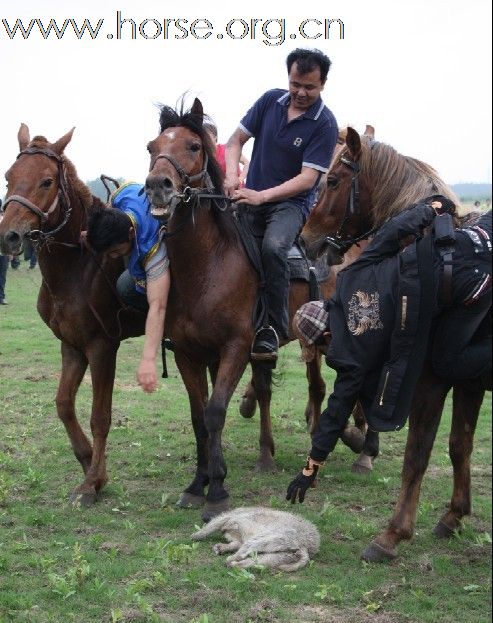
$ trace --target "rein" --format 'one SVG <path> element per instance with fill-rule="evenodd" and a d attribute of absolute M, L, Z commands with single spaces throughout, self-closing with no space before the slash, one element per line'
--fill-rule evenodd
<path fill-rule="evenodd" d="M 53 150 L 34 147 L 31 147 L 21 151 L 18 155 L 17 159 L 23 155 L 31 155 L 40 154 L 56 161 L 58 166 L 58 175 L 59 179 L 57 197 L 46 212 L 42 211 L 39 207 L 26 198 L 20 195 L 12 195 L 7 198 L 4 204 L 3 210 L 5 211 L 9 203 L 15 202 L 28 209 L 39 217 L 42 224 L 47 222 L 51 213 L 55 210 L 59 202 L 65 213 L 62 222 L 52 230 L 44 231 L 40 229 L 36 230 L 32 230 L 25 236 L 40 247 L 48 239 L 60 231 L 67 223 L 70 217 L 72 210 L 66 184 L 64 165 L 63 159 L 56 153 Z"/>

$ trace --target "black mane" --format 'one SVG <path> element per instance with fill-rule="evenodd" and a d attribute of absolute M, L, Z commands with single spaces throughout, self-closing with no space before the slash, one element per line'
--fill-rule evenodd
<path fill-rule="evenodd" d="M 214 191 L 223 194 L 223 182 L 224 176 L 215 156 L 215 148 L 204 125 L 204 121 L 208 121 L 208 116 L 193 114 L 191 110 L 183 111 L 183 100 L 180 112 L 169 106 L 159 104 L 160 114 L 159 120 L 160 124 L 160 132 L 172 127 L 185 127 L 199 136 L 203 144 L 208 157 L 208 165 L 207 169 L 214 188 Z"/>

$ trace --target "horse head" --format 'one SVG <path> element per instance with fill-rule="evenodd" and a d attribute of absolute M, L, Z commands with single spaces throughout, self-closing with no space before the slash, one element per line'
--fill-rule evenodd
<path fill-rule="evenodd" d="M 161 134 L 147 145 L 151 160 L 149 173 L 145 183 L 145 191 L 151 205 L 151 213 L 154 217 L 166 220 L 171 217 L 176 207 L 182 203 L 188 203 L 192 189 L 220 187 L 222 182 L 214 155 L 213 145 L 203 124 L 204 114 L 201 102 L 196 98 L 189 112 L 177 112 L 169 107 L 162 106 L 160 118 Z"/>
<path fill-rule="evenodd" d="M 66 184 L 65 161 L 63 155 L 64 150 L 72 138 L 74 127 L 54 143 L 50 143 L 43 136 L 36 136 L 31 141 L 28 126 L 22 123 L 18 132 L 19 154 L 15 162 L 6 173 L 7 193 L 3 208 L 4 216 L 0 224 L 0 250 L 4 255 L 21 253 L 24 238 L 28 237 L 34 241 L 40 240 L 40 235 L 52 234 L 59 229 L 58 224 L 65 213 L 65 223 L 70 212 Z"/>
<path fill-rule="evenodd" d="M 324 184 L 320 191 L 318 199 L 301 233 L 301 241 L 305 248 L 309 257 L 314 259 L 326 253 L 329 265 L 341 264 L 347 250 L 367 231 L 371 229 L 371 201 L 369 185 L 360 174 L 362 153 L 361 137 L 353 128 L 349 127 L 339 133 L 344 146 L 338 147 Z M 364 135 L 373 141 L 374 129 L 368 125 Z"/>

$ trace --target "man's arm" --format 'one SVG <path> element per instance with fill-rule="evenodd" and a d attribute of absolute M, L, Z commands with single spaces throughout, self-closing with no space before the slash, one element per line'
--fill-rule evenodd
<path fill-rule="evenodd" d="M 238 174 L 238 169 L 242 153 L 243 145 L 251 138 L 250 135 L 239 128 L 237 128 L 226 144 L 225 156 L 226 166 L 226 174 L 224 184 L 224 190 L 227 195 L 231 197 L 234 191 L 235 191 L 239 188 L 241 183 Z"/>
<path fill-rule="evenodd" d="M 254 206 L 257 206 L 265 203 L 278 202 L 289 198 L 311 189 L 316 183 L 321 172 L 311 167 L 302 167 L 301 173 L 293 178 L 275 187 L 259 191 L 246 188 L 240 188 L 231 194 L 234 201 L 247 203 Z"/>
<path fill-rule="evenodd" d="M 164 274 L 153 280 L 147 282 L 147 286 L 146 290 L 149 307 L 146 322 L 144 344 L 141 358 L 137 374 L 137 379 L 139 384 L 145 392 L 151 392 L 155 390 L 157 386 L 156 357 L 163 337 L 165 316 L 170 283 L 170 274 L 168 269 Z"/>

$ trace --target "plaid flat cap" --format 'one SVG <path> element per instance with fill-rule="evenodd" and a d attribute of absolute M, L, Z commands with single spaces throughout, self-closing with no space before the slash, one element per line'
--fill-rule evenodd
<path fill-rule="evenodd" d="M 308 345 L 314 344 L 328 329 L 329 314 L 324 308 L 324 301 L 311 301 L 301 306 L 297 311 L 293 319 L 293 324 L 297 329 L 299 334 Z"/>

